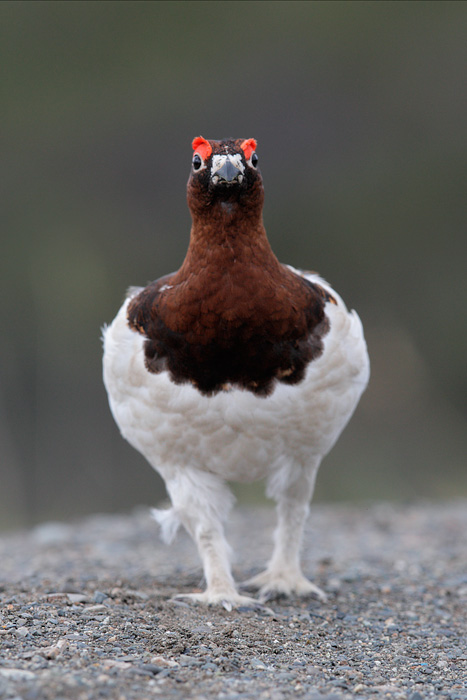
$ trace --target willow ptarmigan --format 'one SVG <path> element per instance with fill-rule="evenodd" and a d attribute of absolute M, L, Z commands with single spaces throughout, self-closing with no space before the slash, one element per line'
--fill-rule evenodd
<path fill-rule="evenodd" d="M 207 140 L 198 136 L 192 143 L 194 152 L 186 194 L 193 222 L 187 254 L 179 270 L 141 288 L 133 288 L 112 324 L 104 329 L 104 380 L 113 414 L 122 434 L 163 477 L 173 506 L 169 510 L 153 510 L 165 541 L 170 543 L 181 523 L 196 543 L 203 564 L 206 587 L 204 593 L 181 596 L 230 608 L 254 603 L 252 598 L 239 594 L 232 575 L 223 522 L 234 500 L 225 481 L 249 482 L 265 478 L 268 495 L 277 502 L 278 521 L 272 557 L 264 571 L 245 583 L 258 590 L 262 602 L 275 594 L 315 594 L 324 599 L 324 593 L 303 575 L 300 564 L 300 545 L 318 468 L 349 420 L 369 379 L 369 362 L 361 323 L 355 311 L 349 312 L 337 293 L 317 275 L 280 264 L 269 245 L 262 219 L 264 193 L 254 139 Z"/>

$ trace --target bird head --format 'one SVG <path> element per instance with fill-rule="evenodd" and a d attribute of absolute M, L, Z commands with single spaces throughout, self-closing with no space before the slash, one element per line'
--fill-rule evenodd
<path fill-rule="evenodd" d="M 258 157 L 256 153 L 256 141 L 252 139 L 227 139 L 219 141 L 203 139 L 200 135 L 192 141 L 193 153 L 191 171 L 188 183 L 188 204 L 193 214 L 200 213 L 206 214 L 206 210 L 218 206 L 230 212 L 239 207 L 243 209 L 262 207 L 263 199 L 263 188 L 261 175 L 258 166 Z"/>

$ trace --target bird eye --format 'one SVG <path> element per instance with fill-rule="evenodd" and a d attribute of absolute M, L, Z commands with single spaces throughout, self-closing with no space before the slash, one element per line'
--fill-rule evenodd
<path fill-rule="evenodd" d="M 254 152 L 251 157 L 251 163 L 254 168 L 256 168 L 259 160 L 257 155 L 256 152 Z"/>
<path fill-rule="evenodd" d="M 202 164 L 202 160 L 199 154 L 195 154 L 193 158 L 193 169 L 195 170 L 199 170 Z"/>

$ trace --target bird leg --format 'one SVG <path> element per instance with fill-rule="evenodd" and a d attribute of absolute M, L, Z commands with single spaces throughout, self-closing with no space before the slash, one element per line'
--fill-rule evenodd
<path fill-rule="evenodd" d="M 260 593 L 260 599 L 265 600 L 279 594 L 315 595 L 322 600 L 326 600 L 326 594 L 303 575 L 300 563 L 300 550 L 305 522 L 309 511 L 309 502 L 312 495 L 318 464 L 313 469 L 301 472 L 300 476 L 281 493 L 272 494 L 277 501 L 277 509 L 278 521 L 274 536 L 274 547 L 272 556 L 265 571 L 244 582 L 243 586 L 258 588 Z"/>
<path fill-rule="evenodd" d="M 207 590 L 199 594 L 180 594 L 175 596 L 176 599 L 183 598 L 206 604 L 220 604 L 228 610 L 240 606 L 260 606 L 259 602 L 251 597 L 239 595 L 231 572 L 230 557 L 230 548 L 226 540 L 221 520 L 222 516 L 226 516 L 233 499 L 225 484 L 212 474 L 198 473 L 191 479 L 189 473 L 185 473 L 183 477 L 178 476 L 176 483 L 167 482 L 167 488 L 171 496 L 175 511 L 180 520 L 196 544 L 202 563 Z"/>
<path fill-rule="evenodd" d="M 240 595 L 237 591 L 231 571 L 229 556 L 229 547 L 224 536 L 221 524 L 203 520 L 195 523 L 184 519 L 182 521 L 188 531 L 195 541 L 202 561 L 207 590 L 200 594 L 180 594 L 175 596 L 176 599 L 187 598 L 193 601 L 208 604 L 219 604 L 228 610 L 241 606 L 261 606 L 258 601 L 248 596 Z"/>

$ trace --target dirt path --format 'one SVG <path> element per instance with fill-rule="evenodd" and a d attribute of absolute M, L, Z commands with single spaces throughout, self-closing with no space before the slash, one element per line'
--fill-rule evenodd
<path fill-rule="evenodd" d="M 314 506 L 307 533 L 304 557 L 305 571 L 330 594 L 328 603 L 298 599 L 269 601 L 274 614 L 250 609 L 229 612 L 170 602 L 170 595 L 199 588 L 201 571 L 192 543 L 183 534 L 169 549 L 158 541 L 156 526 L 144 510 L 128 516 L 98 516 L 69 525 L 51 524 L 0 538 L 0 697 L 18 700 L 114 698 L 123 700 L 155 697 L 232 700 L 380 698 L 467 700 L 467 502 L 402 506 L 383 504 L 364 507 Z M 241 509 L 234 515 L 229 528 L 230 540 L 238 554 L 235 566 L 236 577 L 243 580 L 259 569 L 269 554 L 274 511 Z"/>

